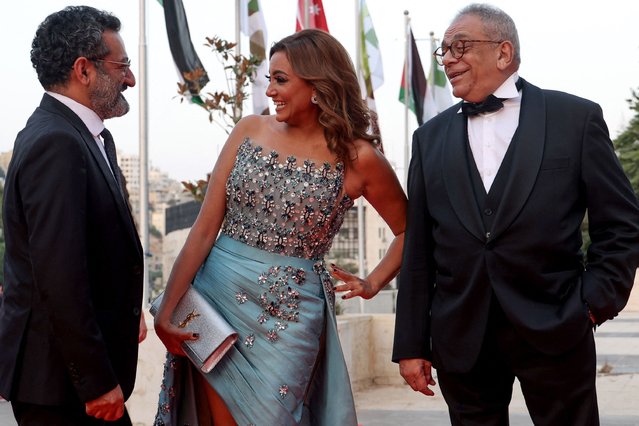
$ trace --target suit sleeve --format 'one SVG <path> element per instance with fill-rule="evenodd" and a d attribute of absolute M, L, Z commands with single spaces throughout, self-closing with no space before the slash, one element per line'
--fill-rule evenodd
<path fill-rule="evenodd" d="M 46 134 L 36 141 L 24 160 L 20 170 L 19 185 L 28 231 L 31 263 L 39 305 L 44 307 L 50 320 L 50 326 L 59 350 L 65 362 L 72 382 L 81 401 L 90 401 L 114 388 L 118 383 L 108 357 L 107 350 L 95 317 L 88 272 L 87 221 L 87 191 L 91 190 L 87 184 L 88 155 L 79 136 L 65 131 Z"/>
<path fill-rule="evenodd" d="M 582 182 L 586 192 L 588 224 L 591 243 L 587 251 L 587 262 L 583 277 L 583 297 L 599 323 L 611 319 L 621 311 L 628 300 L 639 261 L 639 207 L 636 196 L 615 154 L 600 107 L 596 106 L 590 114 L 585 126 L 582 165 Z"/>
<path fill-rule="evenodd" d="M 416 132 L 413 137 L 413 149 L 407 182 L 408 195 L 407 219 L 403 253 L 402 266 L 400 270 L 393 353 L 392 358 L 394 362 L 398 362 L 402 359 L 412 358 L 431 359 L 430 326 L 430 309 L 434 287 L 434 271 L 432 225 L 432 221 L 428 213 L 424 175 L 422 167 L 422 160 L 419 148 L 419 139 Z"/>

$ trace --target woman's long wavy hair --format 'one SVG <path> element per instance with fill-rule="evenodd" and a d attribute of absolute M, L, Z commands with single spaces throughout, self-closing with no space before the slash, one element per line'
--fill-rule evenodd
<path fill-rule="evenodd" d="M 377 147 L 381 142 L 380 136 L 370 132 L 371 122 L 371 112 L 362 98 L 359 85 L 352 61 L 343 46 L 331 35 L 321 30 L 307 29 L 296 33 L 281 40 L 273 45 L 270 50 L 269 59 L 277 52 L 284 52 L 295 73 L 314 87 L 319 110 L 319 123 L 323 126 L 329 149 L 343 161 L 349 163 L 353 160 L 349 144 L 361 137 Z"/>

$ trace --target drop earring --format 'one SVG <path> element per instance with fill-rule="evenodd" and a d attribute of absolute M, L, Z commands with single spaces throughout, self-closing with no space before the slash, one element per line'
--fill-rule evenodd
<path fill-rule="evenodd" d="M 311 98 L 311 102 L 316 105 L 318 104 L 318 101 L 315 95 L 314 94 Z"/>

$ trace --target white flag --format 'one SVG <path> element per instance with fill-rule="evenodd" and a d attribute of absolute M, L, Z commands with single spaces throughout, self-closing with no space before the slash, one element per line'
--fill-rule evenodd
<path fill-rule="evenodd" d="M 453 100 L 448 80 L 442 67 L 437 62 L 433 55 L 431 58 L 431 66 L 427 84 L 426 97 L 424 103 L 423 121 L 425 122 L 432 118 L 436 115 L 453 105 Z M 435 38 L 431 36 L 431 52 L 434 52 L 437 47 Z"/>
<path fill-rule="evenodd" d="M 268 62 L 266 56 L 266 43 L 267 37 L 265 19 L 260 4 L 259 0 L 242 0 L 241 23 L 241 29 L 244 34 L 249 36 L 250 46 L 250 54 L 262 60 L 253 77 L 252 93 L 251 95 L 253 107 L 253 113 L 269 115 L 269 103 L 266 91 L 268 83 L 265 76 L 268 74 Z"/>
<path fill-rule="evenodd" d="M 359 64 L 363 80 L 361 83 L 362 87 L 362 93 L 365 95 L 368 106 L 372 111 L 376 111 L 374 96 L 374 90 L 380 87 L 383 83 L 384 79 L 382 63 L 378 40 L 373 25 L 365 0 L 360 0 L 359 16 L 361 29 L 360 42 L 361 53 L 360 58 L 361 63 Z M 372 125 L 374 132 L 379 134 L 379 125 L 376 117 L 374 117 Z"/>

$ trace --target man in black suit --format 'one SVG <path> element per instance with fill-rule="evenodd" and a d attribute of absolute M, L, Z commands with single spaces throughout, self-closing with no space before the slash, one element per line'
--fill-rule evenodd
<path fill-rule="evenodd" d="M 3 212 L 6 245 L 4 297 L 0 312 L 0 395 L 10 400 L 19 425 L 91 425 L 118 420 L 118 424 L 131 424 L 123 403 L 132 392 L 136 373 L 138 342 L 145 334 L 141 312 L 143 269 L 142 249 L 125 196 L 126 190 L 116 158 L 112 139 L 104 129 L 103 120 L 124 115 L 130 107 L 120 92 L 136 84 L 120 33 L 120 21 L 110 14 L 86 6 L 76 6 L 52 14 L 39 26 L 32 44 L 31 59 L 39 80 L 46 91 L 40 104 L 17 137 L 5 184 Z"/>
<path fill-rule="evenodd" d="M 433 396 L 431 367 L 435 367 L 453 425 L 506 425 L 514 378 L 518 378 L 533 422 L 538 425 L 595 425 L 599 423 L 595 384 L 596 364 L 593 327 L 615 317 L 627 303 L 639 259 L 639 206 L 633 191 L 616 158 L 599 105 L 568 94 L 541 89 L 517 77 L 520 60 L 517 30 L 511 18 L 499 9 L 475 3 L 466 7 L 455 17 L 435 54 L 443 64 L 456 96 L 464 100 L 437 116 L 415 131 L 408 183 L 409 206 L 397 310 L 393 360 L 399 362 L 401 374 L 414 390 Z M 587 211 L 590 241 L 584 261 L 580 226 Z M 563 40 L 555 47 L 568 49 L 573 40 Z"/>

